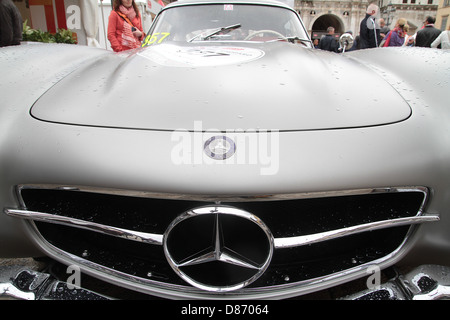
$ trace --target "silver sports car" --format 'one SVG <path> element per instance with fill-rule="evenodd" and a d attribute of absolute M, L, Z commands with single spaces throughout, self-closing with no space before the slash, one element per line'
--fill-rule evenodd
<path fill-rule="evenodd" d="M 335 287 L 356 279 L 367 279 L 365 289 L 343 298 L 428 299 L 449 296 L 450 236 L 450 53 L 444 50 L 417 48 L 383 48 L 337 53 L 315 50 L 297 12 L 283 4 L 267 0 L 231 1 L 185 0 L 166 6 L 156 17 L 141 48 L 120 53 L 82 46 L 50 44 L 28 44 L 0 49 L 1 88 L 0 117 L 0 257 L 49 257 L 70 269 L 140 293 L 166 298 L 233 299 L 284 299 Z M 67 284 L 60 289 L 49 288 L 48 273 L 9 266 L 0 272 L 0 294 L 23 298 L 62 298 L 58 294 L 77 284 L 75 271 L 52 283 Z M 408 271 L 389 279 L 384 275 L 393 268 Z M 84 298 L 103 297 L 86 290 L 77 290 Z"/>

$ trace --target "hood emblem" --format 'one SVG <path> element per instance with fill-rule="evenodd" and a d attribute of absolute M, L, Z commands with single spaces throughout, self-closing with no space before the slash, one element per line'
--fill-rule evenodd
<path fill-rule="evenodd" d="M 221 206 L 214 206 L 197 208 L 184 213 L 173 221 L 165 233 L 163 242 L 165 255 L 173 270 L 183 279 L 190 284 L 201 289 L 214 292 L 224 292 L 236 290 L 245 287 L 260 277 L 266 270 L 271 260 L 273 252 L 273 237 L 270 231 L 262 221 L 251 213 L 231 207 Z"/>
<path fill-rule="evenodd" d="M 217 160 L 224 160 L 230 158 L 236 151 L 236 145 L 233 140 L 226 136 L 213 136 L 206 141 L 204 145 L 204 152 L 211 158 Z"/>

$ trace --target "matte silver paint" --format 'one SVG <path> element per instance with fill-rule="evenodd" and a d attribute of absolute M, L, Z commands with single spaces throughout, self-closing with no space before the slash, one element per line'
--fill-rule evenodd
<path fill-rule="evenodd" d="M 77 70 L 55 85 L 33 105 L 31 114 L 38 119 L 60 123 L 107 127 L 161 130 L 193 129 L 195 121 L 202 120 L 204 129 L 229 130 L 239 128 L 246 130 L 258 128 L 285 131 L 327 129 L 372 126 L 406 120 L 411 115 L 411 109 L 401 96 L 385 81 L 367 67 L 348 58 L 319 51 L 306 50 L 297 45 L 287 45 L 281 42 L 258 44 L 246 42 L 235 47 L 263 50 L 264 56 L 254 61 L 224 65 L 186 68 L 162 65 L 139 54 L 133 54 L 119 62 L 115 56 L 99 59 Z M 198 48 L 197 43 L 179 45 L 178 50 Z M 162 45 L 145 48 L 144 52 L 160 49 Z M 79 103 L 79 95 L 85 96 L 85 103 Z M 230 47 L 234 44 L 224 43 L 223 47 Z M 371 90 L 357 90 L 361 86 Z"/>
<path fill-rule="evenodd" d="M 239 44 L 265 51 L 265 57 L 239 65 L 191 68 L 163 66 L 137 54 L 141 50 L 120 54 L 80 46 L 58 45 L 25 45 L 0 49 L 0 67 L 4 75 L 0 80 L 0 208 L 20 208 L 13 190 L 19 184 L 46 184 L 93 187 L 177 194 L 222 196 L 268 195 L 292 193 L 308 193 L 392 186 L 427 186 L 432 194 L 426 213 L 440 215 L 440 221 L 422 225 L 398 257 L 388 263 L 411 264 L 434 263 L 450 265 L 449 174 L 450 170 L 449 99 L 450 53 L 436 49 L 396 48 L 365 50 L 336 55 L 278 42 L 270 44 Z M 173 129 L 195 130 L 195 121 L 201 121 L 205 132 L 186 132 L 191 137 L 205 141 L 217 133 L 207 130 L 236 130 L 235 136 L 251 144 L 257 128 L 279 130 L 277 171 L 270 175 L 260 175 L 264 164 L 242 163 L 175 164 L 171 156 L 176 143 L 173 139 Z M 0 214 L 0 257 L 34 256 L 48 251 L 21 220 Z M 327 284 L 336 285 L 362 275 L 362 271 Z M 294 289 L 279 293 L 279 298 L 298 294 Z M 53 255 L 68 264 L 70 260 Z M 170 294 L 161 290 L 162 297 Z"/>

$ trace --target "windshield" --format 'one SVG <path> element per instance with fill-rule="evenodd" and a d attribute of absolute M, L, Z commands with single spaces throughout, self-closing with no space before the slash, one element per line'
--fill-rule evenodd
<path fill-rule="evenodd" d="M 170 41 L 186 42 L 209 41 L 274 41 L 290 39 L 310 41 L 299 18 L 293 11 L 283 8 L 271 6 L 235 4 L 209 4 L 207 5 L 194 5 L 177 7 L 163 11 L 152 26 L 144 42 L 143 46 L 158 44 Z"/>

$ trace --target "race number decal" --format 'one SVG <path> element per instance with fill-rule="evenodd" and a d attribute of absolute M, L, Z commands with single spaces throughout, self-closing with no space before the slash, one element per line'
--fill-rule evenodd
<path fill-rule="evenodd" d="M 159 44 L 167 37 L 171 34 L 170 33 L 162 32 L 160 33 L 155 33 L 147 36 L 144 41 L 142 45 L 142 47 L 148 46 L 156 43 Z"/>

